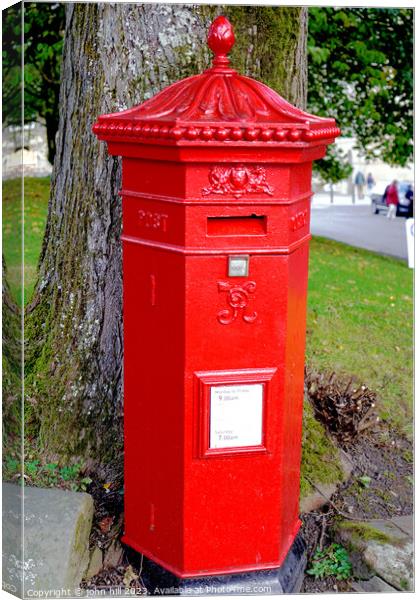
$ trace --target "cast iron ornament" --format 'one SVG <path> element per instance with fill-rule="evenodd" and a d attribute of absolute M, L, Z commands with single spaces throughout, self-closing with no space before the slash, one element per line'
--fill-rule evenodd
<path fill-rule="evenodd" d="M 267 183 L 267 176 L 266 169 L 261 165 L 251 166 L 240 165 L 236 166 L 226 166 L 216 165 L 210 169 L 208 177 L 210 185 L 202 189 L 202 195 L 208 195 L 212 193 L 225 195 L 232 194 L 235 198 L 239 198 L 247 193 L 264 193 L 271 196 L 274 192 L 274 188 Z"/>
<path fill-rule="evenodd" d="M 215 55 L 213 61 L 214 67 L 225 66 L 230 62 L 227 56 L 235 42 L 235 38 L 232 26 L 228 19 L 223 16 L 218 16 L 213 22 L 210 27 L 207 39 L 207 42 L 209 47 Z"/>
<path fill-rule="evenodd" d="M 245 314 L 249 300 L 249 295 L 254 293 L 256 288 L 256 282 L 252 281 L 248 281 L 241 285 L 238 284 L 232 285 L 229 282 L 219 281 L 218 286 L 219 292 L 227 292 L 227 303 L 230 308 L 219 311 L 217 318 L 220 323 L 226 325 L 232 323 L 239 315 L 240 311 L 242 311 L 242 319 L 247 323 L 252 323 L 256 320 L 258 315 L 255 311 L 250 314 Z"/>

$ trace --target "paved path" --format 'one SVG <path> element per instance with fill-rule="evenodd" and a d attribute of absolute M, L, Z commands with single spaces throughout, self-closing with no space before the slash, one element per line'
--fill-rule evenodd
<path fill-rule="evenodd" d="M 322 236 L 383 254 L 407 260 L 407 249 L 405 227 L 405 220 L 402 216 L 389 221 L 384 214 L 373 215 L 369 205 L 332 205 L 316 202 L 315 197 L 311 211 L 311 234 Z"/>

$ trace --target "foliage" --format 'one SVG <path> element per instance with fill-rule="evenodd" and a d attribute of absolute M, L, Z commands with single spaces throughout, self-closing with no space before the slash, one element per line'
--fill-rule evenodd
<path fill-rule="evenodd" d="M 344 580 L 350 578 L 352 574 L 352 565 L 347 552 L 344 547 L 336 543 L 332 543 L 322 551 L 319 547 L 312 558 L 311 568 L 306 572 L 311 575 L 312 575 L 316 578 L 324 578 L 330 576 L 332 576 L 339 580 Z"/>
<path fill-rule="evenodd" d="M 315 161 L 313 167 L 315 172 L 316 172 L 320 175 L 324 182 L 332 184 L 337 183 L 351 175 L 352 171 L 352 166 L 344 156 L 344 152 L 333 145 L 328 147 L 327 154 L 325 158 L 321 160 Z"/>
<path fill-rule="evenodd" d="M 3 124 L 20 124 L 22 107 L 21 88 L 22 71 L 21 67 L 22 61 L 22 4 L 18 3 L 2 11 L 2 77 L 3 81 L 2 94 L 2 114 Z M 26 121 L 31 119 L 33 112 L 28 105 L 24 107 L 25 112 L 24 117 Z"/>
<path fill-rule="evenodd" d="M 344 136 L 354 136 L 367 158 L 380 157 L 389 164 L 403 166 L 412 160 L 413 152 L 413 10 L 408 8 L 357 8 L 311 7 L 309 11 L 308 42 L 308 108 L 317 114 L 336 118 Z"/>
<path fill-rule="evenodd" d="M 24 4 L 23 52 L 24 56 L 23 82 L 24 86 L 24 122 L 35 121 L 40 117 L 45 123 L 47 129 L 48 147 L 48 158 L 52 163 L 55 153 L 55 137 L 58 127 L 60 72 L 64 30 L 64 3 L 33 2 Z M 22 75 L 21 63 L 22 55 L 22 3 L 17 3 L 3 11 L 3 123 L 20 125 L 22 117 L 21 111 Z"/>
<path fill-rule="evenodd" d="M 366 475 L 364 475 L 359 477 L 358 476 L 358 481 L 364 488 L 368 488 L 370 486 L 372 479 L 372 478 Z"/>
<path fill-rule="evenodd" d="M 413 277 L 405 262 L 322 238 L 314 238 L 311 242 L 309 272 L 306 362 L 311 371 L 319 373 L 330 373 L 334 371 L 339 379 L 345 381 L 353 376 L 355 385 L 365 384 L 378 395 L 378 415 L 409 435 L 412 430 L 413 390 Z"/>
<path fill-rule="evenodd" d="M 42 463 L 40 459 L 31 457 L 31 459 L 24 462 L 23 468 L 23 472 L 26 484 L 33 485 L 40 487 L 58 487 L 75 491 L 86 491 L 87 487 L 93 480 L 89 477 L 85 476 L 81 465 L 79 464 L 61 466 L 57 463 Z M 20 477 L 22 469 L 20 460 L 9 457 L 4 462 L 3 475 L 4 479 L 14 480 Z"/>

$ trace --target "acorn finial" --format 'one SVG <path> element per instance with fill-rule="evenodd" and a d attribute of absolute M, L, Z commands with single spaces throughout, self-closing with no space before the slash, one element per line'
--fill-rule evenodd
<path fill-rule="evenodd" d="M 232 26 L 228 19 L 223 16 L 218 16 L 211 24 L 208 35 L 207 40 L 208 45 L 214 54 L 213 65 L 216 66 L 226 66 L 230 62 L 227 56 L 235 42 L 235 38 Z"/>

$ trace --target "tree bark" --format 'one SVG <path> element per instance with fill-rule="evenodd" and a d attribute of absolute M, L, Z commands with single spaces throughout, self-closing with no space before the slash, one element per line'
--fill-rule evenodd
<path fill-rule="evenodd" d="M 21 311 L 13 299 L 7 281 L 7 274 L 5 260 L 2 256 L 2 404 L 3 462 L 7 463 L 7 459 L 19 460 L 21 448 L 22 424 L 21 412 L 22 406 L 22 383 L 21 379 L 22 371 L 21 353 L 22 348 Z"/>
<path fill-rule="evenodd" d="M 39 266 L 39 277 L 33 299 L 26 311 L 26 373 L 27 413 L 38 444 L 47 458 L 92 461 L 92 466 L 120 457 L 122 449 L 122 362 L 123 356 L 121 250 L 120 160 L 107 155 L 106 145 L 97 141 L 90 129 L 98 115 L 128 108 L 144 100 L 178 79 L 200 72 L 209 66 L 210 55 L 205 42 L 208 27 L 213 17 L 224 9 L 236 29 L 238 48 L 233 58 L 237 69 L 274 85 L 289 99 L 303 107 L 306 95 L 306 8 L 223 7 L 152 4 L 67 4 L 60 104 L 60 120 L 46 231 Z M 278 36 L 282 39 L 275 42 L 275 55 L 266 42 Z M 139 348 L 148 340 L 139 340 Z"/>

